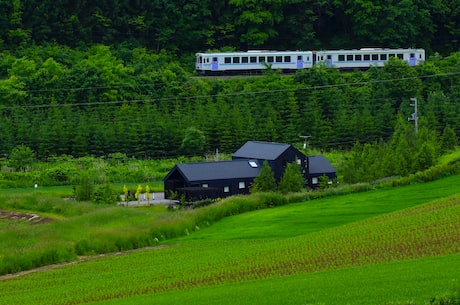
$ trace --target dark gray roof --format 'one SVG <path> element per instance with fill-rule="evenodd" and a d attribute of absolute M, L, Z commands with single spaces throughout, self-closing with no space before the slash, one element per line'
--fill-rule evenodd
<path fill-rule="evenodd" d="M 275 160 L 287 150 L 292 145 L 288 144 L 270 142 L 248 141 L 239 149 L 233 154 L 233 158 L 242 158 L 266 160 Z"/>
<path fill-rule="evenodd" d="M 308 156 L 309 164 L 309 174 L 317 174 L 334 173 L 336 172 L 335 168 L 331 165 L 329 161 L 323 156 L 319 155 L 317 156 Z"/>
<path fill-rule="evenodd" d="M 180 171 L 183 177 L 189 182 L 199 181 L 220 180 L 243 178 L 255 178 L 260 171 L 261 165 L 258 161 L 250 160 L 234 160 L 232 161 L 202 162 L 194 163 L 188 163 L 178 164 L 171 172 L 171 173 L 175 170 Z M 258 166 L 256 167 L 251 166 L 249 162 L 254 162 Z"/>

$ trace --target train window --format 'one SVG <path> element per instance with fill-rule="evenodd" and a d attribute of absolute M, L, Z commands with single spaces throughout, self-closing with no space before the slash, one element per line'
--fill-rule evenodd
<path fill-rule="evenodd" d="M 284 56 L 284 62 L 291 62 L 291 56 Z"/>
<path fill-rule="evenodd" d="M 264 56 L 260 56 L 259 58 L 259 62 L 262 63 L 266 61 L 265 57 Z"/>
<path fill-rule="evenodd" d="M 240 63 L 240 58 L 238 57 L 233 57 L 233 63 L 235 64 Z"/>
<path fill-rule="evenodd" d="M 338 61 L 342 62 L 345 61 L 345 55 L 338 55 Z"/>
<path fill-rule="evenodd" d="M 228 64 L 231 63 L 231 57 L 225 57 L 224 59 L 224 63 Z"/>
<path fill-rule="evenodd" d="M 276 56 L 275 59 L 277 63 L 283 62 L 282 61 L 282 56 Z"/>
<path fill-rule="evenodd" d="M 267 56 L 267 62 L 272 63 L 274 62 L 274 57 L 272 56 Z"/>
<path fill-rule="evenodd" d="M 380 54 L 380 60 L 382 61 L 386 61 L 387 59 L 387 54 Z"/>
<path fill-rule="evenodd" d="M 394 58 L 397 56 L 394 54 L 389 54 L 389 58 Z"/>
<path fill-rule="evenodd" d="M 403 54 L 397 54 L 397 57 L 402 60 L 403 58 Z"/>
<path fill-rule="evenodd" d="M 347 55 L 347 61 L 353 61 L 353 55 Z"/>
<path fill-rule="evenodd" d="M 362 55 L 360 54 L 356 55 L 355 56 L 355 61 L 361 61 L 362 59 Z"/>
<path fill-rule="evenodd" d="M 308 55 L 306 60 L 309 61 L 310 61 L 310 57 Z"/>
<path fill-rule="evenodd" d="M 257 57 L 253 56 L 250 57 L 250 62 L 252 63 L 256 63 L 257 61 Z"/>
<path fill-rule="evenodd" d="M 369 54 L 365 54 L 364 56 L 364 60 L 367 61 L 371 60 L 370 59 L 370 55 Z"/>
<path fill-rule="evenodd" d="M 242 62 L 243 63 L 248 63 L 249 59 L 248 57 L 243 57 L 241 58 Z"/>
<path fill-rule="evenodd" d="M 377 61 L 379 58 L 378 54 L 372 54 L 372 59 L 373 61 Z"/>
<path fill-rule="evenodd" d="M 300 54 L 298 57 L 297 55 L 297 60 L 300 61 L 302 60 L 302 56 Z"/>

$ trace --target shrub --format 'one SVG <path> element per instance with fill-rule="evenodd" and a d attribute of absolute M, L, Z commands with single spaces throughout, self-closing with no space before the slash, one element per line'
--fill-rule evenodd
<path fill-rule="evenodd" d="M 119 201 L 119 196 L 117 192 L 112 188 L 110 184 L 105 184 L 97 187 L 92 196 L 92 199 L 95 203 L 100 204 L 115 204 Z"/>
<path fill-rule="evenodd" d="M 75 186 L 74 185 L 75 198 L 79 201 L 88 201 L 90 200 L 93 193 L 93 189 L 94 189 L 93 185 L 90 180 L 88 175 L 83 175 L 81 176 L 79 185 Z"/>

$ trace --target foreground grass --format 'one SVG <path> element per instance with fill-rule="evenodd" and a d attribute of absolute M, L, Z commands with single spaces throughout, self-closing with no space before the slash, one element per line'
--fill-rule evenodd
<path fill-rule="evenodd" d="M 111 256 L 79 264 L 11 278 L 4 277 L 0 283 L 0 304 L 72 304 L 109 302 L 109 304 L 174 304 L 176 300 L 190 299 L 189 304 L 256 304 L 262 299 L 264 304 L 337 304 L 336 300 L 347 299 L 342 304 L 378 304 L 393 301 L 422 300 L 446 291 L 459 280 L 458 269 L 460 265 L 460 197 L 458 195 L 431 203 L 359 222 L 338 226 L 291 238 L 267 240 L 197 241 L 180 243 L 147 251 L 137 251 L 123 256 Z M 402 287 L 400 277 L 412 282 Z M 217 299 L 221 292 L 229 298 Z M 375 296 L 371 299 L 356 298 L 361 296 Z M 376 285 L 386 282 L 384 289 Z M 341 295 L 349 287 L 350 293 Z M 374 274 L 381 274 L 381 279 L 376 278 Z M 308 289 L 316 289 L 322 292 L 313 292 Z M 366 279 L 371 281 L 364 285 Z M 244 226 L 244 221 L 238 224 Z"/>

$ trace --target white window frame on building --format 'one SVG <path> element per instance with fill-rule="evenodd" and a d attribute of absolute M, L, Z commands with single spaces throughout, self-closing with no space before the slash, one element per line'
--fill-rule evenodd
<path fill-rule="evenodd" d="M 245 189 L 246 187 L 245 182 L 244 181 L 240 181 L 239 184 L 239 189 Z"/>

